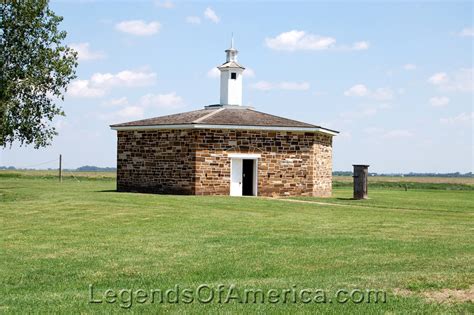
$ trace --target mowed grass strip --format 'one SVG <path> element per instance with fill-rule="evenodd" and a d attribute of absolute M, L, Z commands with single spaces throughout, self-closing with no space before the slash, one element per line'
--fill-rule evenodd
<path fill-rule="evenodd" d="M 417 189 L 404 191 L 403 189 L 397 189 L 369 188 L 368 193 L 369 200 L 352 200 L 353 196 L 352 189 L 343 187 L 333 188 L 333 196 L 329 198 L 303 197 L 291 197 L 290 199 L 311 201 L 352 206 L 366 208 L 427 211 L 433 215 L 433 210 L 451 212 L 464 212 L 472 216 L 474 208 L 474 191 L 425 189 Z"/>
<path fill-rule="evenodd" d="M 206 197 L 116 193 L 114 180 L 80 181 L 68 180 L 60 184 L 54 179 L 19 177 L 0 179 L 1 296 L 0 311 L 16 313 L 33 312 L 109 312 L 122 310 L 119 304 L 89 304 L 89 284 L 93 284 L 99 294 L 108 289 L 167 289 L 176 286 L 194 288 L 203 283 L 213 286 L 234 284 L 239 288 L 283 289 L 288 288 L 319 288 L 334 292 L 340 288 L 383 289 L 389 293 L 387 303 L 369 304 L 266 303 L 262 304 L 198 304 L 134 304 L 131 309 L 140 312 L 260 312 L 283 313 L 293 312 L 356 313 L 408 312 L 431 313 L 472 313 L 474 309 L 470 302 L 443 303 L 431 302 L 422 297 L 424 293 L 452 289 L 467 290 L 474 284 L 473 191 L 418 191 L 374 190 L 369 192 L 370 200 L 353 202 L 350 189 L 336 189 L 334 198 L 318 199 L 335 205 L 324 205 L 257 198 Z M 411 294 L 393 294 L 402 290 Z"/>
<path fill-rule="evenodd" d="M 474 185 L 474 177 L 453 177 L 419 176 L 369 176 L 369 183 L 377 183 L 381 182 L 385 183 L 387 182 L 404 184 L 402 183 L 415 183 L 438 184 L 443 184 L 441 183 L 450 184 L 457 184 Z M 333 181 L 343 183 L 353 183 L 353 176 L 333 176 Z"/>

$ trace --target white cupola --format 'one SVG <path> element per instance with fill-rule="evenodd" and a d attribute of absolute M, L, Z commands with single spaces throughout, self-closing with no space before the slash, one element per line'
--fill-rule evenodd
<path fill-rule="evenodd" d="M 226 54 L 226 62 L 217 68 L 221 71 L 220 78 L 220 105 L 242 105 L 242 73 L 246 69 L 237 63 L 237 57 L 238 51 L 234 48 L 233 37 L 231 41 L 231 46 L 229 49 L 225 50 Z"/>

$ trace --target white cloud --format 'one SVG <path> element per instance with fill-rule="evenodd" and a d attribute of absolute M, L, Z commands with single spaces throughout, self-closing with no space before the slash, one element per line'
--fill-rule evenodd
<path fill-rule="evenodd" d="M 385 100 L 389 100 L 393 99 L 393 91 L 389 88 L 379 88 L 370 94 L 370 97 L 376 100 L 382 101 Z"/>
<path fill-rule="evenodd" d="M 217 67 L 213 67 L 207 72 L 207 76 L 210 78 L 219 78 L 220 76 L 220 72 L 218 68 Z M 255 77 L 255 71 L 251 68 L 247 67 L 243 72 L 243 76 L 248 77 Z"/>
<path fill-rule="evenodd" d="M 459 36 L 466 37 L 473 37 L 474 35 L 474 28 L 472 27 L 467 27 L 463 29 L 459 34 Z"/>
<path fill-rule="evenodd" d="M 414 70 L 418 67 L 414 64 L 409 64 L 411 63 L 403 65 L 403 67 L 404 69 L 409 71 L 412 70 Z"/>
<path fill-rule="evenodd" d="M 429 101 L 432 106 L 437 107 L 443 107 L 449 104 L 450 100 L 448 97 L 443 96 L 441 97 L 431 97 Z"/>
<path fill-rule="evenodd" d="M 255 77 L 255 72 L 252 68 L 248 67 L 243 71 L 243 76 L 250 77 Z"/>
<path fill-rule="evenodd" d="M 344 95 L 349 96 L 356 96 L 360 97 L 365 96 L 369 94 L 369 90 L 368 89 L 365 85 L 361 84 L 356 84 L 344 92 Z"/>
<path fill-rule="evenodd" d="M 187 16 L 186 18 L 186 22 L 190 24 L 201 24 L 201 18 L 197 16 Z"/>
<path fill-rule="evenodd" d="M 441 118 L 440 121 L 443 124 L 454 124 L 456 125 L 462 123 L 472 123 L 474 119 L 474 112 L 468 113 L 463 112 L 463 113 L 453 117 Z"/>
<path fill-rule="evenodd" d="M 116 29 L 122 32 L 138 36 L 148 36 L 153 35 L 159 32 L 161 25 L 158 21 L 153 21 L 148 23 L 142 20 L 130 20 L 126 21 L 123 21 L 115 25 Z"/>
<path fill-rule="evenodd" d="M 355 50 L 366 50 L 368 49 L 370 45 L 369 42 L 365 41 L 359 41 L 361 42 L 357 42 L 352 45 L 352 49 Z"/>
<path fill-rule="evenodd" d="M 117 87 L 137 87 L 148 86 L 154 84 L 156 80 L 156 73 L 147 71 L 141 71 L 125 70 L 115 74 L 109 73 L 94 73 L 89 80 L 76 80 L 71 83 L 68 89 L 68 94 L 75 97 L 82 97 L 91 98 L 104 96 L 110 89 Z"/>
<path fill-rule="evenodd" d="M 474 91 L 474 81 L 473 83 L 474 68 L 465 68 L 458 70 L 455 74 L 454 72 L 453 77 L 446 88 L 449 90 L 464 91 Z"/>
<path fill-rule="evenodd" d="M 171 93 L 157 94 L 150 93 L 142 96 L 135 102 L 131 104 L 126 97 L 117 98 L 102 103 L 103 106 L 110 107 L 120 108 L 112 112 L 99 114 L 100 118 L 107 121 L 115 121 L 137 119 L 143 118 L 146 111 L 173 109 L 179 108 L 183 106 L 184 102 L 182 98 L 174 92 L 169 92 Z"/>
<path fill-rule="evenodd" d="M 379 88 L 373 91 L 372 91 L 363 84 L 356 84 L 344 92 L 345 97 L 346 96 L 355 97 L 369 97 L 373 99 L 381 101 L 394 99 L 393 98 L 394 94 L 391 88 Z"/>
<path fill-rule="evenodd" d="M 122 98 L 118 98 L 105 101 L 101 103 L 102 106 L 109 107 L 114 107 L 127 106 L 129 103 L 127 98 L 125 97 L 120 97 Z"/>
<path fill-rule="evenodd" d="M 106 92 L 104 89 L 100 88 L 91 87 L 88 80 L 76 80 L 72 82 L 71 82 L 68 88 L 67 93 L 67 94 L 72 96 L 74 97 L 93 98 L 100 97 L 104 96 Z"/>
<path fill-rule="evenodd" d="M 250 86 L 254 89 L 264 91 L 268 91 L 273 89 L 286 90 L 302 91 L 311 89 L 310 88 L 310 84 L 307 82 L 293 82 L 285 81 L 277 83 L 273 83 L 266 81 L 260 81 Z"/>
<path fill-rule="evenodd" d="M 219 78 L 220 76 L 220 72 L 218 68 L 216 67 L 211 68 L 207 73 L 207 76 L 211 78 Z"/>
<path fill-rule="evenodd" d="M 392 130 L 387 132 L 382 135 L 383 138 L 388 139 L 389 139 L 408 138 L 413 136 L 412 132 L 411 132 L 407 130 L 400 129 L 398 130 Z"/>
<path fill-rule="evenodd" d="M 144 114 L 144 110 L 142 107 L 136 106 L 128 106 L 116 112 L 113 116 L 122 119 L 138 119 L 143 118 Z"/>
<path fill-rule="evenodd" d="M 208 6 L 204 12 L 204 16 L 205 18 L 210 20 L 215 23 L 219 23 L 220 19 L 212 8 L 209 7 Z"/>
<path fill-rule="evenodd" d="M 157 94 L 149 93 L 140 97 L 138 101 L 132 105 L 137 106 L 144 108 L 175 108 L 183 106 L 183 101 L 182 97 L 177 95 L 176 92 L 171 92 L 169 93 L 161 94 Z M 102 103 L 103 106 L 110 107 L 125 107 L 130 105 L 130 103 L 126 97 L 122 97 L 109 100 Z"/>
<path fill-rule="evenodd" d="M 383 132 L 383 129 L 376 127 L 368 127 L 364 129 L 364 132 L 370 135 L 372 135 L 379 134 Z"/>
<path fill-rule="evenodd" d="M 428 80 L 428 82 L 434 85 L 439 85 L 448 80 L 448 77 L 446 73 L 444 72 L 440 72 L 432 75 Z"/>
<path fill-rule="evenodd" d="M 155 1 L 155 6 L 167 9 L 171 9 L 174 8 L 174 3 L 172 1 L 168 0 L 162 1 L 159 0 Z"/>
<path fill-rule="evenodd" d="M 351 45 L 336 46 L 336 39 L 332 37 L 313 34 L 298 30 L 293 30 L 281 33 L 274 37 L 270 37 L 265 39 L 266 46 L 274 50 L 287 51 L 315 51 L 331 49 L 343 50 L 365 50 L 369 48 L 370 44 L 366 41 L 358 41 Z"/>
<path fill-rule="evenodd" d="M 352 123 L 359 120 L 370 118 L 374 116 L 381 111 L 389 110 L 391 106 L 387 104 L 382 104 L 377 106 L 371 105 L 373 106 L 363 106 L 353 110 L 341 112 L 339 115 L 340 119 L 339 118 L 338 123 L 342 122 L 345 123 Z M 370 128 L 366 128 L 365 132 L 371 133 Z M 383 131 L 380 129 L 375 130 L 379 133 Z M 337 128 L 337 126 L 334 127 Z"/>
<path fill-rule="evenodd" d="M 252 85 L 252 88 L 258 90 L 264 91 L 268 91 L 274 88 L 274 85 L 272 83 L 265 81 L 260 81 Z"/>
<path fill-rule="evenodd" d="M 83 43 L 73 43 L 69 45 L 70 47 L 76 51 L 77 51 L 79 60 L 92 60 L 101 59 L 105 58 L 105 54 L 103 52 L 97 51 L 92 51 L 90 48 L 90 43 L 85 42 Z"/>
<path fill-rule="evenodd" d="M 92 75 L 90 81 L 93 86 L 98 86 L 107 88 L 116 87 L 131 87 L 148 86 L 154 84 L 156 80 L 156 73 L 147 71 L 141 71 L 125 70 L 115 74 L 109 73 L 96 73 Z"/>
<path fill-rule="evenodd" d="M 220 22 L 220 18 L 212 8 L 208 7 L 207 7 L 203 13 L 203 18 L 211 21 L 217 24 L 218 23 Z M 200 16 L 187 16 L 185 20 L 186 20 L 187 23 L 196 25 L 201 24 L 202 20 Z"/>
<path fill-rule="evenodd" d="M 439 87 L 441 90 L 446 91 L 470 92 L 474 91 L 474 84 L 473 80 L 474 68 L 462 68 L 448 75 L 448 74 L 444 72 L 440 72 L 433 75 L 428 79 L 428 82 Z"/>
<path fill-rule="evenodd" d="M 326 37 L 310 34 L 308 34 L 304 31 L 293 30 L 282 33 L 273 38 L 266 38 L 265 41 L 267 46 L 272 49 L 277 50 L 295 51 L 298 50 L 321 50 L 328 49 L 336 43 L 335 39 L 331 37 Z"/>
<path fill-rule="evenodd" d="M 166 94 L 147 94 L 141 97 L 139 101 L 139 105 L 143 107 L 166 108 L 180 108 L 183 104 L 183 99 L 174 92 Z"/>
<path fill-rule="evenodd" d="M 295 90 L 300 91 L 309 90 L 310 88 L 310 84 L 307 82 L 282 82 L 278 84 L 278 88 L 284 90 Z"/>

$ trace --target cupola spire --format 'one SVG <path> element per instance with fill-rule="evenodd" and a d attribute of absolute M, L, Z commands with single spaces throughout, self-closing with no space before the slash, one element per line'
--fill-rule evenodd
<path fill-rule="evenodd" d="M 225 49 L 226 55 L 226 61 L 229 62 L 233 61 L 237 61 L 237 59 L 238 49 L 237 51 L 234 47 L 234 41 L 233 34 L 232 32 L 231 42 L 230 49 L 229 47 L 226 51 Z"/>

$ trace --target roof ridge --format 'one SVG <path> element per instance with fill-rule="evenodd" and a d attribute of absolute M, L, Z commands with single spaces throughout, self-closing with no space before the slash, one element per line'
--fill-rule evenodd
<path fill-rule="evenodd" d="M 296 122 L 305 124 L 310 125 L 314 127 L 322 128 L 321 126 L 310 123 L 308 123 L 298 120 L 288 118 L 271 114 L 266 113 L 264 112 L 258 111 L 252 108 L 247 108 L 247 110 L 249 110 L 263 114 L 279 118 L 287 120 Z"/>
<path fill-rule="evenodd" d="M 199 109 L 197 110 L 196 110 L 185 112 L 176 113 L 172 114 L 168 114 L 166 115 L 153 117 L 130 121 L 123 123 L 118 123 L 110 125 L 111 126 L 115 126 L 120 125 L 133 123 L 144 122 L 159 118 L 165 118 L 182 115 L 183 114 L 194 113 L 203 111 L 207 111 L 207 109 Z"/>
<path fill-rule="evenodd" d="M 211 113 L 205 115 L 191 122 L 194 123 L 198 123 L 208 118 L 225 109 L 223 106 L 222 108 L 220 108 L 211 112 Z"/>

